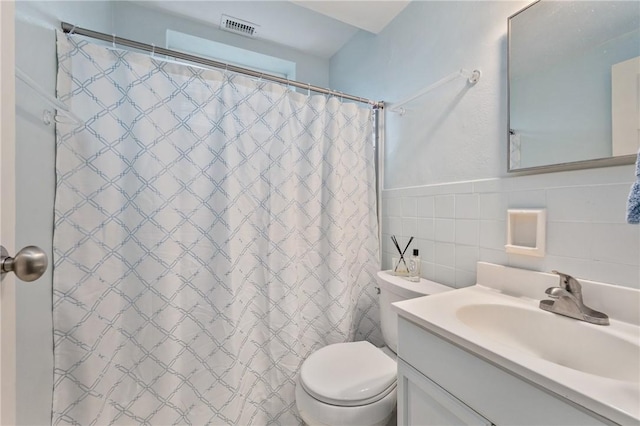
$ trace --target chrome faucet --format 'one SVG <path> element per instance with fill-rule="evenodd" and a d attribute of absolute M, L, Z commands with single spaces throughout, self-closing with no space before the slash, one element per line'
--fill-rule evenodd
<path fill-rule="evenodd" d="M 554 270 L 553 273 L 557 274 L 560 278 L 560 282 L 558 287 L 549 287 L 545 292 L 552 300 L 541 300 L 539 306 L 543 310 L 599 325 L 609 325 L 609 319 L 606 314 L 596 311 L 584 305 L 582 295 L 582 286 L 576 279 L 569 275 Z"/>

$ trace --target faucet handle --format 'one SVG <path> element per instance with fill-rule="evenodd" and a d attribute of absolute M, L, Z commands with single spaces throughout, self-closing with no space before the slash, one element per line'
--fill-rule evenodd
<path fill-rule="evenodd" d="M 560 286 L 564 289 L 573 294 L 577 295 L 581 294 L 581 285 L 578 280 L 570 275 L 560 272 L 556 270 L 551 271 L 560 276 Z"/>

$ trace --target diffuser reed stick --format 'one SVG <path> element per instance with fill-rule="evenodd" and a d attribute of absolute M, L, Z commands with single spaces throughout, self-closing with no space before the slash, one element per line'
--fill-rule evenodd
<path fill-rule="evenodd" d="M 399 244 L 395 235 L 392 235 L 391 238 L 400 256 L 399 260 L 395 266 L 394 264 L 394 272 L 397 272 L 397 269 L 401 261 L 406 266 L 404 267 L 408 269 L 408 267 L 404 257 L 404 255 L 414 238 L 415 237 L 411 236 L 407 244 L 404 249 L 405 250 L 401 250 Z"/>

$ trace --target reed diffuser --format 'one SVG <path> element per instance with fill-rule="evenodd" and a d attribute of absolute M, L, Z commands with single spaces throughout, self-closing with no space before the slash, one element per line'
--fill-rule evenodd
<path fill-rule="evenodd" d="M 403 250 L 401 249 L 396 237 L 392 234 L 391 239 L 398 252 L 399 257 L 392 257 L 392 268 L 391 272 L 395 275 L 404 276 L 409 276 L 409 270 L 407 262 L 404 256 L 414 237 L 411 237 Z"/>

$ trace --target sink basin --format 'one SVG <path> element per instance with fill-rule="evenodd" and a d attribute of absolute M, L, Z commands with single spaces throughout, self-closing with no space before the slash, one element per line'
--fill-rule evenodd
<path fill-rule="evenodd" d="M 468 327 L 488 338 L 502 344 L 542 359 L 577 371 L 611 379 L 636 383 L 640 381 L 640 335 L 634 341 L 615 335 L 608 327 L 589 324 L 573 319 L 531 308 L 496 304 L 474 304 L 462 306 L 456 310 L 456 317 Z"/>

